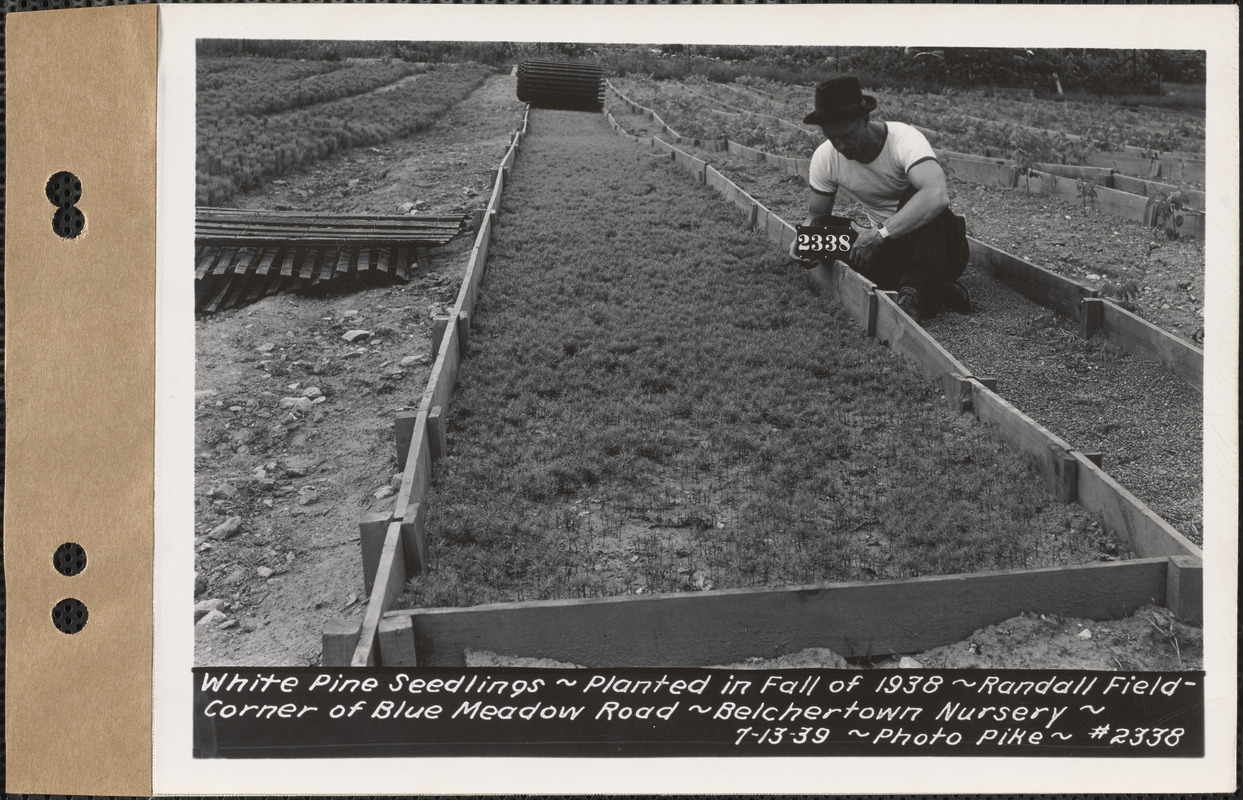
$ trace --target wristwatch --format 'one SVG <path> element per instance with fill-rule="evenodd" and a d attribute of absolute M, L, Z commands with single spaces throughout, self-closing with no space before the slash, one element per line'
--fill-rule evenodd
<path fill-rule="evenodd" d="M 884 225 L 883 225 L 876 229 L 882 240 L 886 240 L 890 237 L 890 233 Z"/>

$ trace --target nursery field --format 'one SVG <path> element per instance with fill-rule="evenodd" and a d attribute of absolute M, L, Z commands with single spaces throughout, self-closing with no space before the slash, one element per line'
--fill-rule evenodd
<path fill-rule="evenodd" d="M 969 234 L 1123 301 L 1135 312 L 1188 340 L 1200 342 L 1203 332 L 1204 274 L 1204 241 L 1191 237 L 1170 238 L 1164 231 L 1119 218 L 1092 207 L 1018 189 L 978 185 L 958 179 L 949 173 L 952 207 L 967 219 Z M 795 176 L 783 175 L 769 166 L 726 153 L 697 150 L 696 155 L 728 175 L 786 220 L 801 222 L 806 215 L 808 192 L 805 181 Z M 607 107 L 630 131 L 642 135 L 660 135 L 656 126 L 611 96 Z M 838 212 L 854 218 L 862 225 L 870 225 L 861 207 L 845 196 L 838 201 Z M 666 118 L 666 122 L 681 134 L 679 126 Z"/>
<path fill-rule="evenodd" d="M 231 69 L 205 74 L 199 83 L 200 106 L 206 114 L 235 117 L 243 115 L 260 116 L 304 107 L 365 93 L 426 69 L 426 65 L 397 60 L 360 59 L 349 62 L 315 62 L 256 59 L 245 61 L 238 59 Z"/>
<path fill-rule="evenodd" d="M 817 130 L 800 124 L 802 116 L 783 117 L 784 104 L 775 107 L 771 100 L 752 94 L 756 100 L 738 96 L 732 89 L 716 84 L 696 83 L 692 87 L 679 82 L 660 82 L 634 78 L 619 78 L 611 82 L 632 100 L 657 111 L 667 124 L 685 136 L 696 138 L 719 138 L 725 136 L 744 145 L 787 156 L 808 158 L 822 138 Z M 609 101 L 617 99 L 610 93 Z M 616 115 L 618 110 L 610 103 Z"/>
<path fill-rule="evenodd" d="M 936 390 L 805 291 L 801 273 L 757 233 L 739 229 L 731 210 L 709 189 L 679 184 L 667 163 L 613 135 L 598 117 L 545 110 L 533 115 L 533 130 L 507 190 L 492 244 L 487 289 L 479 302 L 449 421 L 449 458 L 433 480 L 427 523 L 434 568 L 411 585 L 410 604 L 459 606 L 506 600 L 604 596 L 938 574 L 1083 562 L 1124 556 L 1081 510 L 1052 501 L 1024 460 L 994 443 L 982 425 L 946 412 Z"/>
<path fill-rule="evenodd" d="M 963 279 L 980 313 L 965 317 L 943 313 L 925 326 L 971 369 L 1001 378 L 1001 392 L 1034 418 L 1081 448 L 1104 452 L 1108 471 L 1193 541 L 1201 541 L 1202 497 L 1200 469 L 1202 432 L 1199 395 L 1168 370 L 1148 360 L 1132 356 L 1100 337 L 1084 342 L 1071 322 L 1024 298 L 970 265 Z M 967 218 L 968 234 L 1105 292 L 1125 286 L 1126 304 L 1144 317 L 1189 341 L 1203 337 L 1204 249 L 1200 240 L 1157 237 L 1152 229 L 1050 197 L 1009 189 L 964 183 L 950 177 L 952 207 Z M 808 190 L 802 180 L 738 156 L 699 150 L 697 154 L 783 218 L 800 222 L 806 213 Z M 642 134 L 653 132 L 650 122 L 619 105 L 610 107 L 623 124 Z M 868 225 L 861 206 L 849 199 L 837 211 Z"/>
<path fill-rule="evenodd" d="M 942 94 L 885 89 L 871 91 L 879 102 L 873 119 L 902 121 L 925 129 L 934 147 L 961 152 L 983 154 L 988 147 L 1031 162 L 1079 164 L 1090 154 L 1136 147 L 1155 152 L 1203 153 L 1205 132 L 1203 119 L 1141 114 L 1115 106 L 1082 102 L 1007 98 L 984 91 L 948 91 Z M 812 105 L 814 89 L 752 78 L 729 84 L 701 80 L 665 81 L 630 77 L 614 79 L 613 84 L 630 98 L 657 111 L 678 132 L 690 137 L 728 136 L 739 143 L 786 155 L 808 157 L 821 136 L 810 126 L 799 126 L 815 134 L 807 143 L 789 124 L 799 124 Z"/>
<path fill-rule="evenodd" d="M 372 634 L 402 589 L 402 572 L 377 573 L 374 519 L 402 520 L 399 563 L 389 551 L 398 524 L 383 521 L 385 556 L 404 569 L 407 580 L 398 607 L 449 610 L 520 601 L 610 599 L 1091 565 L 1093 574 L 1135 575 L 1152 557 L 1132 537 L 1047 488 L 1048 477 L 1029 457 L 1000 442 L 996 428 L 948 408 L 942 388 L 810 288 L 807 275 L 734 207 L 657 151 L 615 134 L 601 115 L 533 109 L 525 136 L 510 73 L 472 63 L 418 62 L 394 57 L 286 58 L 247 55 L 199 58 L 199 204 L 343 214 L 449 214 L 486 221 L 490 234 L 474 242 L 473 232 L 434 251 L 405 284 L 276 295 L 196 321 L 196 664 L 339 664 L 326 631 L 357 622 Z M 1000 378 L 999 395 L 1081 451 L 1100 451 L 1106 472 L 1196 544 L 1202 541 L 1200 395 L 1168 369 L 1127 353 L 1103 337 L 1078 339 L 1076 325 L 970 267 L 964 278 L 980 313 L 929 319 L 925 326 L 972 374 Z M 1198 343 L 1203 338 L 1204 244 L 1027 190 L 975 184 L 950 176 L 953 207 L 968 218 L 969 235 L 1078 280 L 1173 334 Z M 934 145 L 964 151 L 1004 148 L 1019 160 L 1074 161 L 1125 146 L 1203 152 L 1203 120 L 1168 114 L 1141 117 L 1113 107 L 1000 98 L 981 92 L 882 91 L 880 116 L 936 129 Z M 800 123 L 813 89 L 740 75 L 734 83 L 613 77 L 614 84 L 682 134 L 705 141 L 679 144 L 790 222 L 801 222 L 807 207 L 806 184 L 780 168 L 718 150 L 720 136 L 767 152 L 807 159 L 821 135 Z M 1177 623 L 1166 608 L 1147 608 L 1116 624 L 1047 615 L 1003 622 L 926 656 L 923 665 L 1193 669 L 1199 663 L 1199 631 Z M 438 432 L 419 431 L 425 454 L 404 459 L 403 427 L 424 414 L 448 353 L 455 353 Z M 605 107 L 639 135 L 665 134 L 609 93 Z M 468 261 L 488 270 L 467 311 L 457 290 Z M 864 222 L 862 208 L 845 196 L 837 211 Z M 408 496 L 413 473 L 431 486 Z"/>
<path fill-rule="evenodd" d="M 1069 159 L 1079 152 L 1118 150 L 1128 146 L 1161 152 L 1177 151 L 1203 153 L 1205 131 L 1204 120 L 1182 115 L 1144 114 L 1112 104 L 1071 100 L 1061 102 L 1034 98 L 1018 99 L 989 89 L 967 90 L 946 90 L 938 94 L 912 90 L 880 89 L 875 92 L 880 118 L 900 120 L 946 134 L 960 136 L 969 153 L 978 145 L 1006 148 L 1024 145 L 1023 136 L 1031 136 L 1036 149 L 1064 150 Z M 772 113 L 800 121 L 812 89 L 751 78 L 743 88 L 774 103 Z M 938 146 L 960 150 L 948 141 Z M 707 84 L 711 87 L 733 88 L 723 84 Z"/>
<path fill-rule="evenodd" d="M 198 205 L 227 205 L 238 192 L 252 189 L 296 167 L 311 165 L 333 154 L 360 146 L 372 146 L 422 131 L 485 80 L 491 70 L 475 64 L 420 65 L 398 60 L 358 59 L 325 71 L 323 63 L 260 58 L 240 60 L 236 66 L 207 73 L 196 102 Z"/>

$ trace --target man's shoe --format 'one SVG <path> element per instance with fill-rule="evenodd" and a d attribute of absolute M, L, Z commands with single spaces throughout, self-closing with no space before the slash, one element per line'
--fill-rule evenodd
<path fill-rule="evenodd" d="M 968 291 L 958 280 L 941 285 L 941 297 L 943 307 L 960 314 L 971 314 L 973 309 Z"/>
<path fill-rule="evenodd" d="M 922 322 L 922 314 L 920 310 L 919 293 L 916 288 L 909 286 L 903 286 L 899 291 L 897 302 L 899 308 L 916 322 Z"/>

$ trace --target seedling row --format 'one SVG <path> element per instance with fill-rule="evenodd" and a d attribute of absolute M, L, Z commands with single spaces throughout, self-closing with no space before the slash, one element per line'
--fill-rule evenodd
<path fill-rule="evenodd" d="M 274 65 L 254 68 L 277 70 L 271 93 L 241 91 L 235 83 L 246 86 L 262 78 L 240 69 L 223 72 L 220 88 L 201 95 L 197 115 L 197 205 L 204 206 L 224 205 L 236 192 L 250 189 L 297 166 L 309 164 L 347 148 L 378 144 L 426 129 L 449 108 L 472 91 L 488 76 L 490 69 L 473 63 L 433 67 L 409 83 L 397 83 L 388 91 L 374 91 L 384 84 L 415 73 L 415 65 L 399 63 L 382 70 L 374 64 L 357 72 L 336 71 L 304 73 L 273 59 L 262 59 Z M 261 117 L 268 107 L 292 109 Z M 334 84 L 335 75 L 349 78 Z"/>
<path fill-rule="evenodd" d="M 1010 99 L 999 95 L 957 90 L 935 95 L 923 91 L 882 88 L 871 92 L 878 98 L 878 118 L 901 120 L 934 132 L 942 141 L 933 143 L 951 149 L 978 152 L 987 147 L 1059 154 L 1061 161 L 1076 162 L 1099 153 L 1162 154 L 1189 161 L 1203 162 L 1205 130 L 1202 120 L 1186 118 L 1148 118 L 1123 109 L 1095 104 Z M 616 80 L 619 87 L 640 102 L 666 109 L 666 97 L 677 107 L 688 93 L 704 97 L 719 107 L 767 115 L 791 122 L 799 122 L 808 110 L 813 87 L 787 84 L 750 77 L 745 84 L 724 84 L 706 80 L 656 81 L 629 77 Z"/>
<path fill-rule="evenodd" d="M 1204 153 L 1205 122 L 1179 113 L 1164 112 L 1143 114 L 1117 106 L 1068 100 L 1060 102 L 1013 95 L 1004 90 L 991 89 L 973 90 L 948 89 L 940 93 L 888 87 L 873 92 L 885 106 L 899 108 L 905 113 L 925 113 L 940 121 L 937 127 L 947 130 L 963 130 L 972 122 L 1002 122 L 1050 133 L 1078 131 L 1071 140 L 1087 139 L 1094 142 L 1097 150 L 1119 150 L 1131 148 L 1171 152 Z M 802 116 L 811 87 L 770 80 L 755 76 L 741 76 L 734 84 L 696 80 L 714 94 L 742 96 L 745 103 L 767 112 L 793 119 Z"/>

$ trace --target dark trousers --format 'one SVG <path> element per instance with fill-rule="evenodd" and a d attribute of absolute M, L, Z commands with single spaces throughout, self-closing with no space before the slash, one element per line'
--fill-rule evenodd
<path fill-rule="evenodd" d="M 898 290 L 908 285 L 917 289 L 922 313 L 929 316 L 938 312 L 941 304 L 941 287 L 945 284 L 957 280 L 964 272 L 969 253 L 965 230 L 965 220 L 946 209 L 937 217 L 925 225 L 900 237 L 892 237 L 881 243 L 869 266 L 861 269 L 848 258 L 847 263 L 883 290 Z M 900 209 L 912 193 L 908 191 L 899 204 Z"/>

